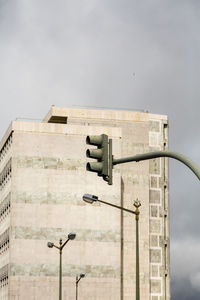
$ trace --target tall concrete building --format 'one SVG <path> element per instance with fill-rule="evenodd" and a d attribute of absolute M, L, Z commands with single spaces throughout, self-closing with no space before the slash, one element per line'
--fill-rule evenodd
<path fill-rule="evenodd" d="M 101 199 L 134 210 L 134 200 L 139 199 L 141 203 L 139 224 L 140 246 L 140 292 L 142 300 L 170 300 L 169 249 L 168 161 L 165 157 L 147 161 L 127 163 L 113 167 L 113 186 L 109 185 L 94 173 L 86 171 L 86 135 L 107 134 L 113 141 L 113 153 L 115 158 L 123 157 L 151 151 L 165 149 L 168 145 L 168 124 L 166 116 L 139 112 L 58 108 L 53 106 L 42 122 L 29 122 L 13 121 L 1 141 L 0 148 L 0 253 L 0 300 L 51 300 L 58 299 L 58 282 L 59 254 L 57 248 L 47 248 L 48 241 L 58 244 L 60 238 L 65 240 L 69 232 L 75 232 L 77 235 L 75 240 L 69 242 L 63 250 L 63 300 L 75 300 L 75 276 L 83 272 L 87 276 L 79 282 L 79 300 L 135 300 L 136 264 L 135 247 L 136 241 L 135 216 L 101 204 L 90 205 L 82 201 L 82 195 L 87 192 L 96 195 Z"/>

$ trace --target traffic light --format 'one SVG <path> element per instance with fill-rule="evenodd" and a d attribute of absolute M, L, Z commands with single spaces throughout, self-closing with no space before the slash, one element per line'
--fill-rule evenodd
<path fill-rule="evenodd" d="M 89 136 L 86 137 L 86 143 L 90 145 L 97 146 L 97 148 L 95 149 L 87 149 L 86 154 L 86 156 L 90 158 L 97 159 L 97 162 L 88 162 L 86 166 L 86 170 L 93 172 L 97 172 L 98 176 L 102 176 L 104 180 L 108 182 L 108 184 L 112 184 L 112 150 L 110 146 L 111 142 L 110 143 L 110 139 L 108 143 L 108 136 L 104 134 L 101 135 Z"/>

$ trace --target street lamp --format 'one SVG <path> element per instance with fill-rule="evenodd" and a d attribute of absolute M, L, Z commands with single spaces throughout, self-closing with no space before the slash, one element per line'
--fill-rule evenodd
<path fill-rule="evenodd" d="M 53 248 L 54 247 L 58 249 L 59 251 L 60 256 L 59 273 L 59 300 L 62 300 L 62 250 L 69 240 L 74 240 L 76 236 L 76 234 L 74 233 L 69 233 L 68 236 L 67 240 L 63 243 L 62 244 L 62 239 L 59 240 L 59 246 L 57 246 L 53 243 L 52 242 L 48 242 L 47 245 L 49 248 Z"/>
<path fill-rule="evenodd" d="M 85 275 L 86 274 L 82 273 L 78 276 L 76 276 L 76 300 L 78 300 L 78 284 L 81 279 L 85 277 Z"/>
<path fill-rule="evenodd" d="M 140 201 L 136 200 L 134 201 L 135 211 L 130 210 L 104 201 L 97 198 L 99 197 L 94 195 L 88 194 L 84 194 L 82 198 L 83 198 L 84 201 L 91 204 L 94 202 L 98 202 L 114 207 L 127 212 L 131 213 L 135 215 L 136 225 L 136 300 L 140 300 L 140 287 L 139 268 L 139 215 L 140 213 L 139 208 L 141 205 Z"/>

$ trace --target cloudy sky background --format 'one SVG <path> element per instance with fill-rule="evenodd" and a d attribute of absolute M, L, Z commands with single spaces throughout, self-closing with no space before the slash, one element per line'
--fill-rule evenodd
<path fill-rule="evenodd" d="M 168 114 L 170 123 L 170 150 L 177 151 L 189 157 L 200 166 L 200 141 L 199 137 L 200 121 L 199 115 L 200 99 L 200 0 L 145 0 L 141 1 L 131 0 L 28 0 L 0 0 L 0 137 L 4 134 L 11 120 L 18 118 L 25 118 L 43 119 L 52 104 L 63 107 L 82 106 L 149 110 L 151 113 Z M 199 217 L 200 205 L 199 201 L 200 187 L 198 179 L 182 164 L 174 160 L 170 162 L 171 218 L 171 254 L 172 300 L 200 300 L 200 248 Z"/>

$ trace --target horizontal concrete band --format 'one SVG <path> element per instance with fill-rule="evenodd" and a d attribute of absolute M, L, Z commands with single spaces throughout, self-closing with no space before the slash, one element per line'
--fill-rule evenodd
<path fill-rule="evenodd" d="M 50 205 L 58 204 L 73 205 L 84 206 L 88 205 L 82 199 L 83 194 L 72 194 L 71 190 L 70 193 L 64 192 L 40 192 L 32 193 L 25 191 L 20 191 L 18 192 L 14 192 L 12 195 L 12 202 L 17 203 L 38 204 L 52 204 Z M 112 195 L 101 195 L 101 198 L 109 202 L 119 204 L 119 197 L 111 194 Z M 93 206 L 98 206 L 102 205 L 98 202 L 93 204 Z"/>
<path fill-rule="evenodd" d="M 111 266 L 86 265 L 77 265 L 63 264 L 62 269 L 63 278 L 65 276 L 70 277 L 74 277 L 78 274 L 83 273 L 87 274 L 87 277 L 105 278 L 119 278 L 120 276 L 120 268 Z M 58 265 L 46 264 L 21 264 L 11 263 L 10 266 L 10 275 L 13 276 L 58 276 L 59 272 L 59 267 Z"/>
<path fill-rule="evenodd" d="M 18 168 L 24 168 L 45 169 L 66 170 L 82 170 L 80 171 L 86 170 L 86 160 L 84 160 L 64 158 L 44 157 L 32 156 L 21 156 L 19 157 L 13 157 L 12 162 L 13 166 L 17 167 Z M 119 172 L 119 166 L 117 169 L 117 166 L 114 170 Z"/>
<path fill-rule="evenodd" d="M 62 228 L 39 228 L 27 227 L 20 226 L 16 227 L 12 227 L 11 232 L 11 239 L 21 239 L 42 240 L 49 240 L 53 241 L 58 240 L 58 242 L 61 237 L 64 241 L 67 238 L 66 229 Z M 89 241 L 110 242 L 120 242 L 120 232 L 116 231 L 103 231 L 84 229 L 76 228 L 74 228 L 69 231 L 76 233 L 76 237 L 75 241 Z"/>
<path fill-rule="evenodd" d="M 51 123 L 37 122 L 33 122 L 13 121 L 11 124 L 10 128 L 8 128 L 6 137 L 5 135 L 4 137 L 4 141 L 7 137 L 9 133 L 10 135 L 11 130 L 21 132 L 43 133 L 54 134 L 59 134 L 81 136 L 94 135 L 98 135 L 102 134 L 102 131 L 110 137 L 113 138 L 117 138 L 121 137 L 121 128 L 113 127 L 109 127 L 111 126 L 105 127 L 104 124 L 104 119 L 102 124 L 95 126 L 71 125 L 69 123 L 66 127 L 66 124 Z M 77 119 L 77 113 L 79 114 L 77 111 L 76 116 Z M 88 124 L 88 120 L 86 120 L 87 122 Z"/>
<path fill-rule="evenodd" d="M 50 119 L 55 116 L 63 117 L 67 117 L 69 119 L 85 119 L 89 123 L 90 119 L 94 120 L 102 120 L 102 122 L 106 122 L 104 121 L 107 120 L 111 122 L 116 121 L 120 121 L 125 122 L 129 121 L 134 122 L 132 121 L 139 122 L 153 120 L 167 120 L 167 116 L 165 115 L 152 114 L 139 110 L 135 111 L 131 110 L 117 110 L 103 109 L 103 108 L 100 110 L 96 109 L 70 108 L 64 108 L 52 106 L 50 111 L 48 113 L 44 120 L 44 122 L 49 122 Z"/>

